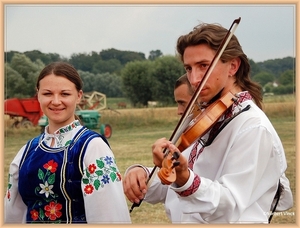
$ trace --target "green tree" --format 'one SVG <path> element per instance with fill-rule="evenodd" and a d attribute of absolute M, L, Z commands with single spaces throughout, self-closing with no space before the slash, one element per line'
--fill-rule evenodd
<path fill-rule="evenodd" d="M 275 59 L 267 60 L 263 62 L 259 62 L 256 64 L 260 67 L 261 71 L 266 71 L 273 74 L 275 77 L 276 80 L 284 71 L 292 69 L 295 69 L 295 58 L 289 57 L 284 57 L 286 58 L 279 59 Z"/>
<path fill-rule="evenodd" d="M 102 60 L 106 60 L 115 59 L 119 60 L 122 65 L 124 66 L 129 62 L 135 61 L 139 61 L 146 60 L 145 55 L 145 54 L 140 52 L 126 51 L 122 51 L 112 48 L 110 49 L 103 50 L 100 52 L 100 56 Z"/>
<path fill-rule="evenodd" d="M 100 60 L 94 64 L 92 72 L 95 74 L 100 73 L 109 73 L 120 72 L 120 71 L 123 67 L 119 60 L 115 59 L 111 59 L 107 60 Z"/>
<path fill-rule="evenodd" d="M 134 107 L 135 107 L 139 104 L 146 106 L 149 100 L 152 100 L 151 88 L 153 84 L 153 79 L 151 76 L 151 72 L 154 66 L 153 62 L 149 61 L 135 61 L 133 62 L 129 62 L 123 69 L 121 73 L 122 77 L 123 92 L 125 96 L 129 99 Z"/>
<path fill-rule="evenodd" d="M 273 88 L 273 89 L 274 94 L 278 94 L 276 95 L 283 94 L 293 94 L 295 91 L 295 86 L 290 84 L 288 85 L 280 85 L 277 87 Z"/>
<path fill-rule="evenodd" d="M 115 74 L 103 73 L 105 74 L 97 74 L 95 77 L 97 83 L 94 83 L 94 90 L 98 91 L 105 94 L 109 97 L 121 97 L 123 96 L 122 87 L 122 77 Z"/>
<path fill-rule="evenodd" d="M 14 51 L 8 51 L 10 52 L 5 52 L 4 55 L 4 59 L 5 63 L 10 63 L 12 59 L 15 54 L 22 54 L 20 52 Z"/>
<path fill-rule="evenodd" d="M 38 59 L 42 61 L 45 65 L 47 65 L 52 62 L 61 61 L 62 61 L 62 58 L 58 55 L 60 54 L 52 53 L 45 54 L 37 50 L 32 50 L 34 51 L 28 51 L 23 53 L 33 62 L 37 61 Z"/>
<path fill-rule="evenodd" d="M 163 53 L 159 50 L 154 50 L 156 51 L 153 50 L 151 51 L 150 52 L 148 59 L 152 61 L 159 57 L 163 55 Z"/>
<path fill-rule="evenodd" d="M 166 105 L 167 104 L 173 104 L 174 102 L 174 86 L 175 82 L 180 76 L 184 74 L 185 71 L 183 66 L 179 59 L 173 56 L 164 56 L 154 60 L 154 68 L 152 74 L 152 78 L 154 78 L 153 82 L 153 86 L 151 88 L 153 99 L 161 102 Z"/>
<path fill-rule="evenodd" d="M 10 67 L 20 74 L 25 81 L 26 83 L 22 88 L 22 92 L 20 93 L 24 95 L 23 96 L 31 97 L 35 95 L 36 91 L 36 81 L 39 74 L 39 73 L 44 66 L 44 65 L 39 58 L 36 62 L 32 62 L 26 55 L 16 53 L 13 57 L 10 64 Z M 18 95 L 20 92 L 19 90 Z"/>
<path fill-rule="evenodd" d="M 278 79 L 278 83 L 282 85 L 296 84 L 295 83 L 295 71 L 293 70 L 287 70 L 283 72 Z"/>
<path fill-rule="evenodd" d="M 271 93 L 273 89 L 273 85 L 270 83 L 269 83 L 265 85 L 264 88 L 264 92 L 267 93 Z"/>
<path fill-rule="evenodd" d="M 94 88 L 93 88 L 95 83 L 97 83 L 95 79 L 95 74 L 89 72 L 81 71 L 83 70 L 78 70 L 78 72 L 83 82 L 83 92 L 90 92 L 94 90 Z M 98 92 L 100 92 L 99 90 Z"/>
<path fill-rule="evenodd" d="M 25 80 L 20 73 L 15 70 L 7 63 L 5 65 L 5 99 L 14 97 L 21 98 L 24 96 L 22 92 L 25 91 L 22 89 L 26 87 L 26 82 Z"/>
<path fill-rule="evenodd" d="M 250 67 L 250 71 L 251 77 L 252 77 L 257 74 L 261 71 L 259 66 L 251 59 L 249 59 Z"/>
<path fill-rule="evenodd" d="M 263 71 L 253 76 L 253 80 L 257 82 L 263 87 L 267 84 L 267 83 L 275 81 L 274 80 L 274 75 L 270 73 Z"/>
<path fill-rule="evenodd" d="M 86 92 L 98 91 L 104 94 L 108 97 L 121 97 L 123 96 L 122 87 L 122 77 L 115 74 L 103 73 L 105 74 L 94 74 L 89 72 L 85 72 L 80 70 L 78 72 L 83 82 L 83 91 Z"/>
<path fill-rule="evenodd" d="M 72 54 L 70 59 L 69 62 L 71 64 L 78 70 L 86 71 L 91 72 L 92 72 L 93 66 L 95 62 L 91 60 L 95 59 L 95 55 L 93 52 L 91 55 L 84 53 L 80 53 L 78 54 Z"/>

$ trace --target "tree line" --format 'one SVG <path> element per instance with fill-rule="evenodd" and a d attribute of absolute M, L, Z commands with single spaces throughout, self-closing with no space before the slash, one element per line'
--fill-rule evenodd
<path fill-rule="evenodd" d="M 148 60 L 142 52 L 123 51 L 114 49 L 109 49 L 98 52 L 72 54 L 70 58 L 61 57 L 58 53 L 45 53 L 35 50 L 22 53 L 14 51 L 4 52 L 5 66 L 5 98 L 10 98 L 15 97 L 20 98 L 31 97 L 35 95 L 35 84 L 40 71 L 48 64 L 55 61 L 64 61 L 70 63 L 75 67 L 82 78 L 84 84 L 83 88 L 84 92 L 98 91 L 105 94 L 108 97 L 124 97 L 128 99 L 134 107 L 143 106 L 147 105 L 147 101 L 158 101 L 163 105 L 169 105 L 174 104 L 173 92 L 174 84 L 177 78 L 185 73 L 183 66 L 177 57 L 169 55 L 164 56 L 160 50 L 154 50 L 149 53 Z M 256 63 L 253 60 L 249 59 L 251 67 L 251 78 L 261 84 L 264 93 L 285 94 L 290 94 L 295 92 L 295 58 L 289 57 L 270 60 Z"/>

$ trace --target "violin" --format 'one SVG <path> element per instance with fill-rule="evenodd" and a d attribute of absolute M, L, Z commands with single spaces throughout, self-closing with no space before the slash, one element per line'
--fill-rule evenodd
<path fill-rule="evenodd" d="M 209 131 L 211 128 L 217 121 L 233 103 L 236 99 L 232 92 L 229 92 L 206 108 L 203 112 L 195 109 L 197 107 L 196 102 L 206 82 L 225 49 L 231 38 L 241 19 L 239 18 L 234 20 L 231 26 L 219 47 L 213 59 L 191 99 L 179 121 L 169 140 L 181 151 L 185 149 L 200 137 Z M 177 161 L 180 155 L 179 152 L 171 152 L 164 150 L 164 158 L 162 162 L 162 166 L 159 170 L 156 165 L 152 170 L 147 181 L 147 186 L 150 186 L 156 174 L 160 177 L 162 183 L 168 185 L 172 183 L 176 180 L 176 176 L 175 167 L 179 165 L 179 161 Z M 132 205 L 130 212 L 132 212 L 133 208 L 141 205 L 142 201 L 141 199 L 140 202 Z"/>
<path fill-rule="evenodd" d="M 225 112 L 237 99 L 235 95 L 230 91 L 229 92 L 219 99 L 210 105 L 201 113 L 194 118 L 190 123 L 187 128 L 182 134 L 176 143 L 176 147 L 181 151 L 185 150 L 188 147 L 193 143 L 200 137 L 201 137 L 207 133 L 213 126 L 216 122 Z"/>
<path fill-rule="evenodd" d="M 184 150 L 197 140 L 199 138 L 206 134 L 214 125 L 217 121 L 226 111 L 237 99 L 235 95 L 230 91 L 222 97 L 213 103 L 209 106 L 202 112 L 193 119 L 186 129 L 182 134 L 178 140 L 175 145 L 180 151 Z M 179 156 L 176 151 L 173 153 L 169 152 L 165 154 L 162 164 L 162 166 L 157 174 L 163 184 L 169 185 L 176 180 L 176 176 L 175 167 L 179 165 L 179 163 L 177 160 Z"/>

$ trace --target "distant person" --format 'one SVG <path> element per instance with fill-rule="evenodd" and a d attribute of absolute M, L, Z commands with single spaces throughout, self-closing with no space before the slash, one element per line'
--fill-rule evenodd
<path fill-rule="evenodd" d="M 76 105 L 80 102 L 83 94 L 82 88 L 83 84 L 79 75 L 74 67 L 64 62 L 55 62 L 48 65 L 43 69 L 38 77 L 36 85 L 38 99 L 42 110 L 48 119 L 49 125 L 45 127 L 45 132 L 29 141 L 21 148 L 12 162 L 9 169 L 9 180 L 5 198 L 5 223 L 87 223 L 92 224 L 107 223 L 131 223 L 126 200 L 123 191 L 121 175 L 116 163 L 114 155 L 106 139 L 101 135 L 81 125 L 75 114 Z"/>
<path fill-rule="evenodd" d="M 151 169 L 139 164 L 130 166 L 126 171 L 123 183 L 125 194 L 131 202 L 139 203 L 143 199 L 149 203 L 164 203 L 165 209 L 169 219 L 174 223 L 233 224 L 269 223 L 270 210 L 286 210 L 292 207 L 293 201 L 288 179 L 284 175 L 287 165 L 284 149 L 278 134 L 265 114 L 261 109 L 262 105 L 261 87 L 250 78 L 250 66 L 248 58 L 244 53 L 237 37 L 233 35 L 205 84 L 198 97 L 203 104 L 203 110 L 225 95 L 232 97 L 232 103 L 215 123 L 204 135 L 199 135 L 190 146 L 181 151 L 171 142 L 164 138 L 159 139 L 153 144 L 152 149 L 153 162 L 156 167 L 161 167 L 165 157 L 163 152 L 167 150 L 171 152 L 179 152 L 179 165 L 174 168 L 176 176 L 174 182 L 169 185 L 162 184 L 160 180 L 156 175 L 148 189 L 147 183 Z M 202 23 L 187 34 L 180 36 L 177 41 L 177 51 L 185 67 L 188 79 L 195 91 L 212 61 L 228 30 L 217 24 L 210 24 Z M 274 200 L 275 194 L 280 201 Z"/>
<path fill-rule="evenodd" d="M 177 113 L 178 115 L 182 115 L 187 107 L 191 98 L 192 98 L 194 92 L 189 82 L 186 74 L 183 75 L 177 79 L 174 88 L 174 98 L 177 104 Z"/>

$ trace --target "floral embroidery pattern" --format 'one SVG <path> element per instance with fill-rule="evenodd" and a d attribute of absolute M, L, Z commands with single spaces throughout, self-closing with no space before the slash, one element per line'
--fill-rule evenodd
<path fill-rule="evenodd" d="M 56 170 L 58 165 L 55 161 L 54 163 L 54 160 L 50 160 L 49 162 L 43 165 L 43 167 L 47 170 L 48 170 L 52 173 L 54 173 Z"/>
<path fill-rule="evenodd" d="M 38 193 L 43 194 L 45 193 L 46 198 L 50 197 L 49 196 L 49 194 L 53 194 L 55 193 L 51 190 L 53 187 L 53 185 L 51 185 L 49 186 L 47 181 L 46 181 L 44 186 L 44 184 L 40 184 L 40 187 L 43 189 Z"/>
<path fill-rule="evenodd" d="M 30 212 L 31 217 L 33 221 L 48 221 L 46 220 L 54 221 L 57 223 L 61 223 L 61 220 L 57 220 L 62 216 L 62 205 L 55 200 L 58 196 L 52 190 L 54 186 L 55 180 L 55 172 L 57 171 L 58 163 L 53 160 L 50 160 L 42 166 L 47 171 L 44 171 L 41 169 L 38 170 L 38 177 L 42 182 L 35 189 L 35 194 L 39 196 L 44 194 L 43 200 L 37 200 L 33 206 L 40 205 L 42 206 L 38 208 L 34 207 Z M 46 206 L 45 201 L 47 203 Z"/>
<path fill-rule="evenodd" d="M 60 217 L 61 217 L 62 214 L 60 210 L 62 209 L 62 205 L 58 203 L 50 202 L 48 206 L 47 204 L 44 208 L 46 212 L 45 213 L 45 214 L 49 219 L 53 221 Z"/>
<path fill-rule="evenodd" d="M 11 198 L 10 190 L 12 186 L 10 179 L 12 176 L 12 174 L 8 174 L 8 179 L 7 194 L 6 195 L 8 200 L 9 200 L 10 202 Z"/>
<path fill-rule="evenodd" d="M 35 222 L 39 217 L 39 215 L 38 210 L 37 212 L 34 208 L 31 212 L 30 210 L 31 217 Z"/>
<path fill-rule="evenodd" d="M 85 169 L 83 179 L 82 179 L 84 186 L 85 184 L 84 190 L 84 194 L 86 195 L 91 194 L 95 191 L 93 190 L 97 190 L 100 188 L 104 188 L 106 184 L 108 184 L 111 182 L 116 182 L 121 181 L 121 175 L 118 169 L 117 169 L 115 161 L 113 157 L 105 156 L 107 157 L 102 157 L 96 160 L 96 162 L 91 164 Z"/>
<path fill-rule="evenodd" d="M 79 126 L 81 125 L 79 120 L 75 120 L 74 122 L 66 126 L 61 128 L 54 133 L 56 134 L 60 134 L 68 132 L 72 130 L 78 126 Z"/>
<path fill-rule="evenodd" d="M 76 120 L 70 124 L 59 129 L 53 134 L 47 134 L 46 140 L 47 140 L 49 144 L 51 143 L 49 141 L 53 139 L 53 137 L 56 141 L 57 145 L 57 147 L 69 146 L 72 141 L 72 139 L 69 139 L 70 137 L 66 135 L 69 133 L 74 129 L 79 126 L 81 126 L 80 121 L 78 120 Z"/>

